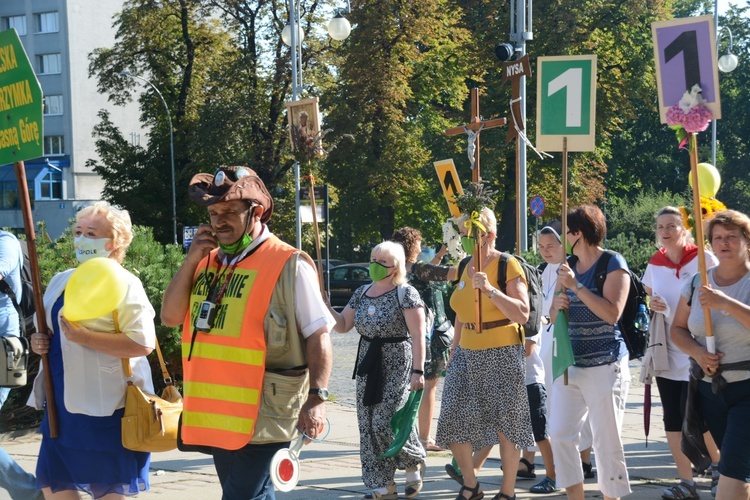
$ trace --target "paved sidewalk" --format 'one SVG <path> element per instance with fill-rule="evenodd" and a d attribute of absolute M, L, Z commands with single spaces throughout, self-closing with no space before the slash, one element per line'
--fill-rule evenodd
<path fill-rule="evenodd" d="M 333 427 L 326 442 L 312 444 L 303 448 L 300 457 L 302 464 L 300 484 L 293 492 L 276 494 L 280 500 L 348 499 L 360 499 L 366 491 L 360 479 L 359 442 L 355 408 L 335 402 L 328 404 L 328 415 Z M 673 484 L 676 473 L 667 446 L 661 420 L 661 408 L 658 397 L 654 397 L 649 444 L 645 446 L 643 427 L 643 386 L 636 381 L 631 385 L 623 431 L 627 461 L 633 492 L 629 499 L 660 499 L 662 487 Z M 221 492 L 211 459 L 204 455 L 174 451 L 152 455 L 151 491 L 140 494 L 141 498 L 157 498 L 167 500 L 220 499 Z M 423 499 L 455 499 L 459 486 L 448 477 L 443 466 L 451 460 L 449 452 L 430 453 L 427 459 L 427 472 L 423 492 L 417 497 Z M 0 445 L 28 471 L 34 471 L 40 440 L 39 434 L 6 434 L 0 436 Z M 479 478 L 488 500 L 497 492 L 502 481 L 497 447 Z M 529 493 L 527 488 L 544 478 L 540 455 L 536 454 L 538 480 L 517 481 L 517 498 L 564 498 L 564 494 L 534 495 Z M 586 481 L 586 498 L 602 498 L 596 487 L 596 479 Z M 709 478 L 697 478 L 702 497 L 710 500 Z M 402 471 L 396 477 L 402 496 L 404 479 Z M 0 491 L 0 499 L 8 498 L 4 491 Z"/>

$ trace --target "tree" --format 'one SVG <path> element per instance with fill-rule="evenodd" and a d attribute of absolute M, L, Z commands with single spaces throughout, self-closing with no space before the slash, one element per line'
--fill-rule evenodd
<path fill-rule="evenodd" d="M 398 225 L 411 224 L 435 237 L 446 214 L 434 175 L 432 147 L 441 154 L 447 150 L 437 144 L 442 133 L 468 93 L 463 80 L 472 59 L 465 51 L 468 34 L 460 25 L 460 13 L 453 2 L 441 0 L 414 2 L 381 0 L 372 2 L 354 2 L 350 19 L 357 27 L 342 48 L 347 55 L 340 69 L 340 77 L 334 96 L 323 100 L 329 115 L 325 125 L 334 128 L 334 134 L 347 133 L 355 137 L 354 142 L 344 143 L 331 154 L 327 167 L 328 181 L 336 186 L 340 205 L 333 211 L 337 222 L 337 243 L 351 257 L 367 253 L 374 244 L 391 235 Z"/>

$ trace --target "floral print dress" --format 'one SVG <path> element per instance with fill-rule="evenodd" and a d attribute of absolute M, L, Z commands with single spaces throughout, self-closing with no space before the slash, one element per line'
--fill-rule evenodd
<path fill-rule="evenodd" d="M 409 394 L 409 386 L 413 359 L 412 344 L 403 313 L 404 309 L 423 307 L 419 294 L 412 286 L 404 285 L 403 299 L 399 301 L 398 287 L 377 297 L 368 297 L 365 293 L 372 285 L 365 285 L 355 292 L 347 306 L 355 311 L 354 322 L 356 330 L 362 336 L 355 372 L 360 372 L 366 356 L 379 360 L 372 373 L 356 375 L 357 412 L 360 437 L 360 450 L 363 482 L 368 489 L 387 487 L 393 480 L 396 469 L 415 468 L 423 461 L 426 455 L 414 427 L 400 453 L 394 457 L 377 460 L 378 456 L 387 450 L 394 438 L 390 423 L 394 414 L 406 404 Z M 366 404 L 368 377 L 379 377 L 378 390 L 377 402 Z M 379 353 L 369 350 L 380 349 Z"/>

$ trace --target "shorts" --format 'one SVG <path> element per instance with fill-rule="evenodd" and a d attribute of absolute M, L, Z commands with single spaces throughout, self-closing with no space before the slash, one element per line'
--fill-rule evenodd
<path fill-rule="evenodd" d="M 747 451 L 750 444 L 750 428 L 747 424 L 750 419 L 750 379 L 726 384 L 725 388 L 717 394 L 713 394 L 711 384 L 702 381 L 698 382 L 698 390 L 696 396 L 696 409 L 704 418 L 715 441 L 721 452 L 719 471 L 722 475 L 745 482 L 750 484 L 750 455 Z"/>
<path fill-rule="evenodd" d="M 427 337 L 425 340 L 426 344 L 430 349 L 430 359 L 424 363 L 424 374 L 425 380 L 430 380 L 437 379 L 446 368 L 450 348 L 440 349 L 436 349 L 434 343 L 430 341 Z"/>
<path fill-rule="evenodd" d="M 538 383 L 526 385 L 529 403 L 532 428 L 535 442 L 543 441 L 549 437 L 548 431 L 546 406 L 547 396 L 546 390 L 544 384 Z"/>

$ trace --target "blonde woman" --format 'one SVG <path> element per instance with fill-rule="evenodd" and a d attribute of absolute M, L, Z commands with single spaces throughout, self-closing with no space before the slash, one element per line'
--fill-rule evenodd
<path fill-rule="evenodd" d="M 80 498 L 78 492 L 85 492 L 94 497 L 115 500 L 149 489 L 148 474 L 151 454 L 126 450 L 121 443 L 121 420 L 124 409 L 126 387 L 122 359 L 130 358 L 134 382 L 145 391 L 153 393 L 153 385 L 147 356 L 155 346 L 154 311 L 138 278 L 126 271 L 127 294 L 114 312 L 101 317 L 76 323 L 66 319 L 61 313 L 65 298 L 65 288 L 74 269 L 56 275 L 51 279 L 44 296 L 45 311 L 51 332 L 32 334 L 32 349 L 39 354 L 48 354 L 51 374 L 53 379 L 60 437 L 51 439 L 46 413 L 41 426 L 42 439 L 36 471 L 37 485 L 48 499 Z M 76 256 L 81 263 L 93 257 L 108 257 L 121 263 L 133 236 L 129 214 L 104 202 L 99 202 L 78 212 L 74 227 Z M 44 410 L 43 376 L 41 372 L 35 381 L 29 404 Z"/>
<path fill-rule="evenodd" d="M 520 326 L 528 320 L 529 308 L 526 279 L 520 264 L 513 257 L 508 260 L 504 285 L 498 284 L 498 268 L 501 252 L 495 249 L 497 221 L 493 212 L 485 207 L 478 218 L 487 231 L 479 235 L 482 267 L 478 267 L 472 257 L 462 271 L 450 303 L 457 315 L 455 327 L 454 352 L 447 370 L 436 439 L 439 446 L 450 448 L 463 474 L 461 488 L 456 499 L 480 500 L 485 497 L 476 475 L 492 446 L 499 443 L 503 470 L 503 483 L 500 491 L 492 500 L 513 500 L 521 447 L 531 447 L 534 443 L 529 416 L 529 406 L 525 383 L 523 332 Z M 482 334 L 477 333 L 474 306 L 475 288 L 484 294 L 482 301 Z M 463 223 L 469 217 L 463 216 L 460 221 L 464 238 L 467 233 Z"/>
<path fill-rule="evenodd" d="M 355 368 L 358 423 L 360 434 L 360 449 L 363 483 L 371 491 L 363 496 L 364 500 L 398 499 L 398 493 L 394 478 L 396 469 L 406 469 L 405 497 L 414 498 L 422 488 L 426 453 L 414 428 L 401 451 L 395 457 L 378 460 L 378 456 L 387 450 L 394 437 L 390 424 L 391 417 L 406 404 L 410 392 L 424 388 L 425 334 L 425 315 L 422 301 L 416 289 L 406 283 L 405 256 L 403 247 L 397 243 L 388 241 L 377 245 L 371 252 L 370 273 L 373 283 L 359 287 L 341 314 L 330 309 L 337 322 L 334 330 L 344 334 L 354 327 L 361 336 Z"/>

